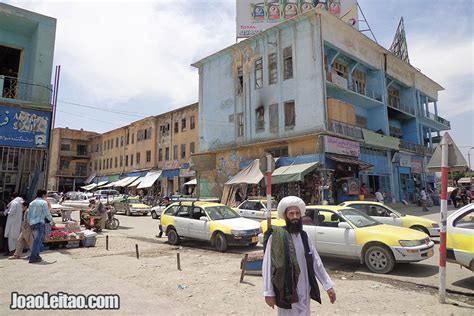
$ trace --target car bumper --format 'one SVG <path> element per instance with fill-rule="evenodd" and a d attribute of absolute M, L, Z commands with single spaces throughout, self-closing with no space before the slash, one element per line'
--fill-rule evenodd
<path fill-rule="evenodd" d="M 430 237 L 439 237 L 440 235 L 440 229 L 438 228 L 427 228 L 429 233 Z"/>
<path fill-rule="evenodd" d="M 429 245 L 423 245 L 415 247 L 391 247 L 397 262 L 415 262 L 424 260 L 429 258 L 434 255 L 434 242 L 430 241 Z"/>
<path fill-rule="evenodd" d="M 258 237 L 257 235 L 249 236 L 241 236 L 227 235 L 227 238 L 228 244 L 233 245 L 249 245 L 253 243 L 257 243 L 258 241 Z"/>
<path fill-rule="evenodd" d="M 144 214 L 148 214 L 149 212 L 149 210 L 145 209 L 130 209 L 130 213 L 135 215 L 136 214 L 142 215 Z"/>

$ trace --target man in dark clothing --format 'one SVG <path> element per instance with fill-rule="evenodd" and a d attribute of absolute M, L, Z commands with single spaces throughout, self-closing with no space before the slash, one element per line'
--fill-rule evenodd
<path fill-rule="evenodd" d="M 453 190 L 450 195 L 450 198 L 454 207 L 456 208 L 458 207 L 457 204 L 457 198 L 458 190 L 457 188 Z"/>

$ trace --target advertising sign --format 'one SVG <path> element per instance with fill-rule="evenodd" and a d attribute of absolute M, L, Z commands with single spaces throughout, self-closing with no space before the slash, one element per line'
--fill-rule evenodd
<path fill-rule="evenodd" d="M 329 136 L 324 136 L 325 146 L 325 150 L 326 152 L 352 156 L 358 157 L 360 154 L 360 146 L 358 142 L 352 141 L 347 140 Z"/>
<path fill-rule="evenodd" d="M 411 167 L 411 156 L 409 155 L 400 153 L 400 166 L 403 167 Z"/>
<path fill-rule="evenodd" d="M 413 174 L 421 174 L 423 170 L 423 161 L 420 159 L 413 157 L 412 156 L 411 165 L 411 170 Z"/>
<path fill-rule="evenodd" d="M 357 29 L 358 29 L 358 15 L 357 0 L 264 0 L 236 0 L 237 10 L 236 24 L 237 29 L 236 36 L 239 38 L 245 38 L 250 37 L 260 32 L 273 26 L 277 23 L 290 19 L 298 15 L 315 8 L 319 8 L 328 11 L 335 16 Z"/>
<path fill-rule="evenodd" d="M 48 137 L 50 129 L 51 119 L 51 113 L 52 112 L 18 108 L 1 105 L 0 108 L 0 145 L 5 146 L 29 148 L 48 148 Z"/>

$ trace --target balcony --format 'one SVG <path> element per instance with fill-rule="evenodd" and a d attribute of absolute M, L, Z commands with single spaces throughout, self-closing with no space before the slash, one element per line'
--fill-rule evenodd
<path fill-rule="evenodd" d="M 21 79 L 0 75 L 0 98 L 8 102 L 15 103 L 18 101 L 35 103 L 49 106 L 50 105 L 52 90 L 50 86 L 41 85 L 36 83 Z"/>
<path fill-rule="evenodd" d="M 338 121 L 330 120 L 328 126 L 329 131 L 342 135 L 350 137 L 361 140 L 365 139 L 363 137 L 363 135 L 362 128 L 356 126 L 341 122 Z"/>
<path fill-rule="evenodd" d="M 86 158 L 90 158 L 90 153 L 89 153 L 85 151 L 67 151 L 61 150 L 60 153 L 61 156 L 71 157 Z"/>
<path fill-rule="evenodd" d="M 430 112 L 422 111 L 422 117 L 426 118 L 430 120 L 440 124 L 446 129 L 450 129 L 450 121 L 447 120 L 435 114 Z"/>
<path fill-rule="evenodd" d="M 411 116 L 415 116 L 415 109 L 404 104 L 402 104 L 395 102 L 389 102 L 388 107 L 394 110 L 400 111 L 406 114 L 410 114 Z"/>
<path fill-rule="evenodd" d="M 421 155 L 427 156 L 431 156 L 433 154 L 434 150 L 434 149 L 421 145 L 409 142 L 402 140 L 400 140 L 400 149 L 415 153 Z"/>
<path fill-rule="evenodd" d="M 87 171 L 85 170 L 77 169 L 79 170 L 67 169 L 60 169 L 57 171 L 57 175 L 60 176 L 79 177 L 86 177 L 87 175 Z"/>

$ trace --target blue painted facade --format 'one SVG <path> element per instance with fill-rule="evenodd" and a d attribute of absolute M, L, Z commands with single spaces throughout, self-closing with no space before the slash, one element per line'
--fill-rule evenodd
<path fill-rule="evenodd" d="M 277 142 L 281 145 L 287 139 L 309 134 L 328 135 L 358 142 L 362 148 L 359 159 L 374 166 L 357 174 L 360 182 L 370 183 L 373 192 L 379 188 L 391 194 L 389 200 L 399 201 L 413 192 L 415 186 L 423 185 L 427 177 L 423 168 L 434 149 L 433 136 L 443 130 L 449 129 L 449 122 L 438 115 L 438 94 L 443 88 L 414 67 L 400 59 L 356 30 L 330 15 L 320 11 L 312 11 L 280 24 L 257 35 L 207 57 L 192 65 L 199 69 L 200 81 L 199 106 L 200 152 L 216 151 L 250 145 L 260 146 L 262 142 Z M 394 157 L 398 153 L 420 156 L 424 163 L 420 170 L 418 160 L 413 160 L 413 166 L 401 167 Z M 334 167 L 331 159 L 324 159 L 325 147 L 321 145 L 312 152 L 328 168 Z M 294 124 L 288 124 L 287 102 L 295 102 Z M 289 152 L 289 157 L 281 157 L 279 162 L 297 161 L 295 153 Z M 330 98 L 344 104 L 344 110 L 334 110 Z M 292 67 L 291 79 L 286 74 L 289 54 Z M 413 182 L 417 176 L 420 180 Z"/>

